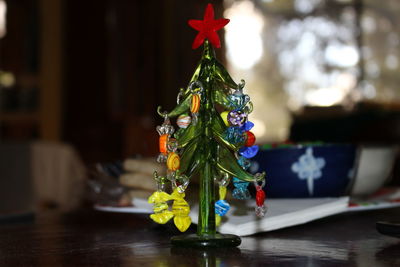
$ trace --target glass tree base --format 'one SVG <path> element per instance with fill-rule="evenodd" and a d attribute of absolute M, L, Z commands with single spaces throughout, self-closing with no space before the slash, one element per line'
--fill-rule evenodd
<path fill-rule="evenodd" d="M 175 236 L 171 238 L 171 245 L 178 247 L 192 247 L 198 248 L 215 247 L 236 247 L 241 244 L 241 240 L 239 236 L 227 234 L 225 235 L 221 234 L 217 234 L 210 236 L 199 236 L 195 234 L 185 235 Z"/>

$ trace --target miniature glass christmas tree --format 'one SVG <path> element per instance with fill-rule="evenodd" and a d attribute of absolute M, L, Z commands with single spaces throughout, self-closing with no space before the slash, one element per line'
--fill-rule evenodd
<path fill-rule="evenodd" d="M 212 46 L 220 48 L 220 41 L 216 31 L 224 27 L 230 21 L 226 19 L 214 19 L 214 11 L 212 5 L 208 4 L 203 20 L 190 20 L 188 25 L 199 31 L 191 47 L 195 49 L 204 43 L 204 49 L 202 57 L 191 79 L 188 88 L 180 90 L 177 100 L 177 106 L 170 112 L 162 112 L 159 106 L 158 113 L 164 117 L 164 123 L 156 128 L 160 136 L 159 143 L 160 152 L 157 161 L 167 163 L 167 176 L 160 176 L 155 172 L 154 176 L 159 189 L 149 198 L 149 202 L 154 204 L 154 213 L 150 216 L 155 222 L 163 224 L 174 218 L 174 222 L 178 229 L 183 232 L 192 224 L 189 215 L 190 209 L 188 203 L 184 200 L 185 192 L 190 180 L 195 174 L 199 172 L 199 214 L 197 234 L 173 237 L 172 244 L 179 246 L 193 246 L 197 247 L 214 246 L 238 246 L 241 242 L 239 237 L 231 235 L 222 235 L 215 232 L 221 218 L 229 209 L 229 204 L 224 200 L 227 186 L 232 178 L 234 186 L 233 197 L 241 199 L 246 199 L 250 197 L 247 187 L 250 183 L 254 183 L 256 187 L 256 212 L 257 216 L 263 216 L 266 211 L 264 204 L 265 193 L 262 189 L 265 183 L 264 174 L 252 175 L 245 170 L 251 165 L 249 159 L 258 153 L 258 146 L 254 145 L 255 137 L 253 133 L 249 131 L 254 125 L 246 118 L 253 108 L 249 95 L 243 94 L 244 81 L 238 84 L 234 82 L 224 67 L 216 59 Z M 175 132 L 169 120 L 176 117 L 179 130 Z M 169 182 L 172 186 L 173 192 L 169 195 L 164 189 Z M 215 201 L 216 197 L 215 182 L 219 185 L 219 200 Z M 171 211 L 168 205 L 168 201 L 173 201 Z M 220 114 L 216 109 L 225 110 Z"/>

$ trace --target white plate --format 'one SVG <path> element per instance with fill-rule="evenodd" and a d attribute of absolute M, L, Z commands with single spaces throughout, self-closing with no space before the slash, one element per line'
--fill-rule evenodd
<path fill-rule="evenodd" d="M 94 205 L 94 209 L 97 210 L 106 212 L 127 213 L 136 213 L 149 214 L 153 213 L 152 209 L 152 205 L 147 202 L 146 200 L 142 199 L 136 199 L 136 198 L 131 202 L 135 205 L 131 207 L 120 207 L 110 206 L 98 205 Z"/>

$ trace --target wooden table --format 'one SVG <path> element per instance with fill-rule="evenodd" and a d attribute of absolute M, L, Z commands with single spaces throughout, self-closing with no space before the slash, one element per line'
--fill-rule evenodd
<path fill-rule="evenodd" d="M 400 266 L 400 239 L 390 237 L 379 234 L 375 228 L 376 221 L 385 220 L 400 221 L 400 208 L 383 210 L 343 214 L 316 221 L 308 224 L 243 238 L 241 247 L 232 249 L 179 249 L 170 247 L 169 238 L 178 233 L 171 224 L 164 226 L 157 225 L 149 220 L 146 215 L 104 213 L 90 210 L 84 210 L 65 215 L 51 213 L 39 214 L 34 223 L 0 225 L 0 266 L 158 266 L 162 267 L 199 266 Z M 195 231 L 195 227 L 191 227 L 189 231 Z"/>

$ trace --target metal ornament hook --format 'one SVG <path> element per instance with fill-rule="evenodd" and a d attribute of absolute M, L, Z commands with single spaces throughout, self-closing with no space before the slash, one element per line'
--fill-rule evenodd
<path fill-rule="evenodd" d="M 161 110 L 162 108 L 163 107 L 159 106 L 158 105 L 157 110 L 158 115 L 164 118 L 168 115 L 168 112 L 166 111 L 162 112 Z"/>
<path fill-rule="evenodd" d="M 184 94 L 184 89 L 182 88 L 180 88 L 180 90 L 177 96 L 177 104 L 179 105 L 181 101 L 181 98 Z"/>
<path fill-rule="evenodd" d="M 254 176 L 254 182 L 253 182 L 255 187 L 257 188 L 259 185 L 260 187 L 259 182 L 261 182 L 261 187 L 262 189 L 265 185 L 266 183 L 265 174 L 264 172 L 262 173 L 256 173 Z"/>
<path fill-rule="evenodd" d="M 219 186 L 227 187 L 230 182 L 230 175 L 227 173 L 220 171 L 220 175 L 215 177 L 214 179 L 216 183 L 218 183 Z"/>
<path fill-rule="evenodd" d="M 241 79 L 240 83 L 238 85 L 238 89 L 237 87 L 238 90 L 242 91 L 245 86 L 246 83 L 244 79 Z"/>
<path fill-rule="evenodd" d="M 189 89 L 192 94 L 202 94 L 200 93 L 204 92 L 204 87 L 201 81 L 197 80 L 192 82 L 189 85 Z M 196 88 L 200 88 L 200 90 L 199 90 Z M 197 87 L 194 87 L 195 86 Z"/>

